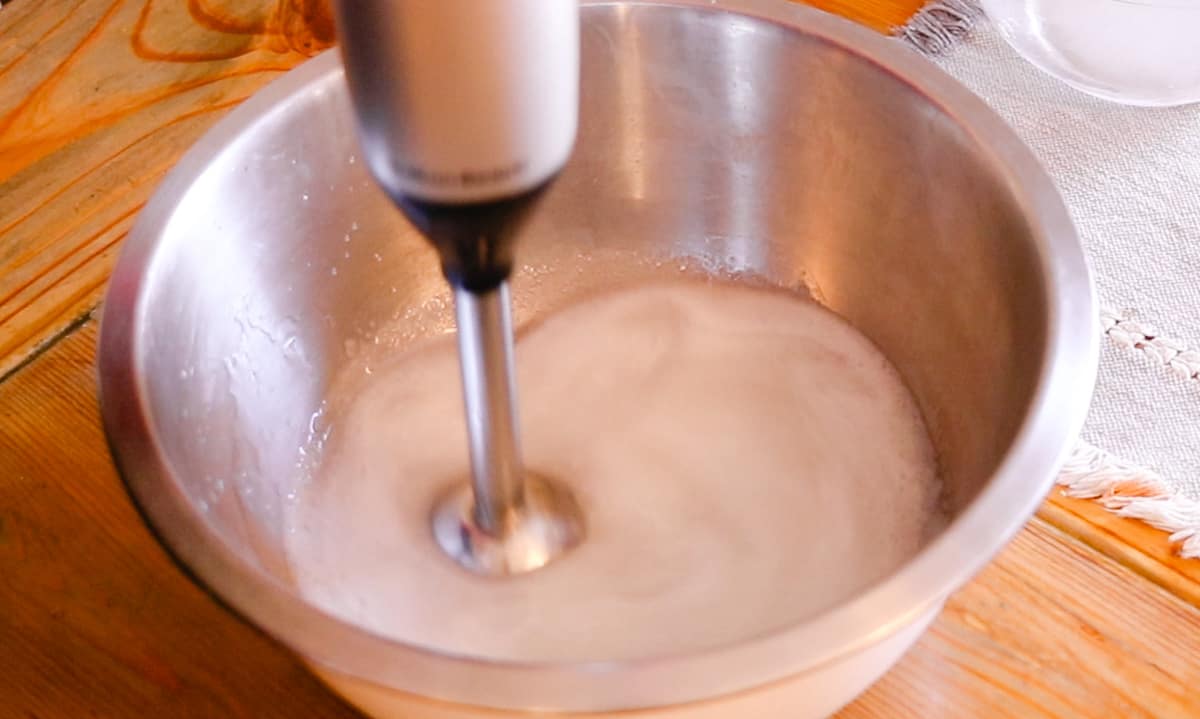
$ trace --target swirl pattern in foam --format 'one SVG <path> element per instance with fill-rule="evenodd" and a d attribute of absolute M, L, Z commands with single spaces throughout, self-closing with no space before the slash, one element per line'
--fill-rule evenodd
<path fill-rule="evenodd" d="M 649 283 L 594 296 L 551 315 L 522 334 L 516 347 L 526 465 L 570 485 L 586 514 L 589 536 L 579 548 L 537 573 L 500 580 L 472 576 L 439 552 L 428 527 L 431 508 L 443 490 L 467 476 L 466 442 L 453 337 L 434 338 L 385 365 L 335 384 L 329 414 L 333 429 L 319 464 L 293 508 L 288 550 L 298 589 L 328 611 L 384 635 L 448 652 L 515 661 L 604 661 L 695 651 L 761 634 L 827 610 L 887 575 L 916 553 L 940 519 L 936 460 L 917 407 L 894 368 L 864 336 L 821 306 L 788 293 L 694 280 Z"/>

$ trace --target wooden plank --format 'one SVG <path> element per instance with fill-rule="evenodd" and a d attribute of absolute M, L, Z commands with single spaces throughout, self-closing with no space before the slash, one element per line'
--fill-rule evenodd
<path fill-rule="evenodd" d="M 1055 491 L 1039 511 L 1039 516 L 1047 522 L 1200 608 L 1200 560 L 1180 558 L 1165 533 L 1139 521 L 1116 516 L 1094 501 L 1069 498 Z"/>
<path fill-rule="evenodd" d="M 8 6 L 0 16 L 0 376 L 95 303 L 114 263 L 116 251 L 138 211 L 168 169 L 222 114 L 268 81 L 333 42 L 332 20 L 325 0 L 145 0 L 41 0 Z"/>
<path fill-rule="evenodd" d="M 90 321 L 0 385 L 0 604 L 0 717 L 170 716 L 175 717 L 348 717 L 354 714 L 336 701 L 285 651 L 225 611 L 174 567 L 147 531 L 125 495 L 106 452 L 97 414 L 93 362 L 97 325 Z M 1012 546 L 953 599 L 931 630 L 891 674 L 839 716 L 843 719 L 932 719 L 938 717 L 1097 717 L 1192 717 L 1200 715 L 1200 694 L 1193 689 L 1200 672 L 1200 611 L 1037 519 Z"/>
<path fill-rule="evenodd" d="M 924 4 L 927 0 L 800 0 L 821 9 L 850 19 L 883 33 L 887 33 L 902 25 Z"/>
<path fill-rule="evenodd" d="M 845 719 L 912 717 L 1064 718 L 1107 717 L 1162 719 L 1200 716 L 1200 694 L 1195 688 L 1200 669 L 1200 611 L 1036 518 L 999 558 L 953 598 L 929 632 L 884 680 L 838 717 Z"/>
<path fill-rule="evenodd" d="M 182 575 L 151 537 L 127 497 L 109 459 L 99 424 L 93 362 L 97 326 L 93 322 L 60 342 L 0 387 L 0 596 L 0 717 L 71 719 L 86 717 L 350 717 L 356 715 L 327 693 L 292 656 L 224 610 Z"/>

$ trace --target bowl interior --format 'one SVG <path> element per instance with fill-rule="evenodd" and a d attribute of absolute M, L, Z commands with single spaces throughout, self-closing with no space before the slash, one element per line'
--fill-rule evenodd
<path fill-rule="evenodd" d="M 527 321 L 591 290 L 687 270 L 797 289 L 810 294 L 858 327 L 892 359 L 918 400 L 939 454 L 949 512 L 960 515 L 992 477 L 1030 407 L 1047 350 L 1047 293 L 1036 237 L 1002 171 L 955 117 L 875 63 L 829 41 L 756 17 L 682 7 L 603 5 L 584 8 L 582 121 L 575 155 L 523 235 L 514 290 L 518 321 Z M 320 408 L 331 379 L 348 363 L 399 352 L 420 335 L 448 331 L 453 317 L 433 254 L 371 183 L 356 146 L 347 96 L 333 56 L 316 60 L 330 68 L 230 136 L 193 177 L 160 223 L 137 231 L 156 233 L 136 320 L 138 368 L 151 430 L 175 481 L 211 530 L 267 574 L 288 582 L 281 520 L 308 458 L 298 451 L 322 431 Z"/>

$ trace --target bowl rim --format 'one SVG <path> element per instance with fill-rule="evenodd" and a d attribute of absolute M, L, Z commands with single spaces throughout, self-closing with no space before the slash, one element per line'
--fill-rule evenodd
<path fill-rule="evenodd" d="M 891 39 L 843 19 L 783 0 L 609 0 L 583 3 L 583 8 L 620 5 L 724 12 L 771 23 L 841 48 L 904 83 L 955 122 L 1010 192 L 1030 226 L 1048 309 L 1045 349 L 1031 403 L 1003 461 L 978 495 L 944 532 L 899 570 L 861 595 L 816 617 L 777 631 L 695 653 L 662 655 L 638 660 L 567 663 L 512 662 L 457 655 L 376 635 L 320 610 L 234 552 L 204 521 L 177 484 L 156 435 L 141 373 L 145 289 L 152 284 L 154 250 L 177 205 L 206 167 L 245 131 L 285 108 L 287 100 L 298 94 L 327 91 L 343 82 L 340 60 L 332 49 L 292 70 L 253 95 L 210 129 L 172 170 L 141 213 L 122 250 L 105 298 L 99 345 L 99 389 L 104 429 L 120 474 L 148 526 L 183 570 L 218 600 L 313 663 L 374 684 L 450 702 L 498 708 L 580 712 L 612 711 L 690 703 L 766 685 L 841 660 L 886 638 L 940 604 L 988 562 L 1026 522 L 1046 494 L 1084 420 L 1098 367 L 1099 349 L 1094 290 L 1078 237 L 1055 187 L 1030 150 L 985 103 L 916 52 Z"/>

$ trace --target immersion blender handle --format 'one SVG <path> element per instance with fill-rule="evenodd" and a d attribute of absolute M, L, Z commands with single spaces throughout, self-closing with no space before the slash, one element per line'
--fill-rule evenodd
<path fill-rule="evenodd" d="M 579 11 L 577 0 L 337 0 L 336 5 L 342 56 L 358 122 L 360 140 L 370 171 L 393 199 L 450 205 L 486 203 L 514 198 L 542 186 L 564 167 L 573 146 L 578 122 L 579 64 Z"/>
<path fill-rule="evenodd" d="M 513 267 L 513 235 L 534 199 L 566 163 L 574 144 L 578 121 L 580 65 L 578 0 L 335 0 L 342 54 L 365 162 L 377 181 L 438 251 L 446 278 L 453 283 L 471 465 L 471 484 L 439 501 L 432 517 L 435 539 L 448 554 L 468 569 L 493 577 L 535 570 L 578 543 L 584 534 L 581 512 L 568 491 L 524 472 L 518 433 L 511 311 L 506 281 Z"/>

